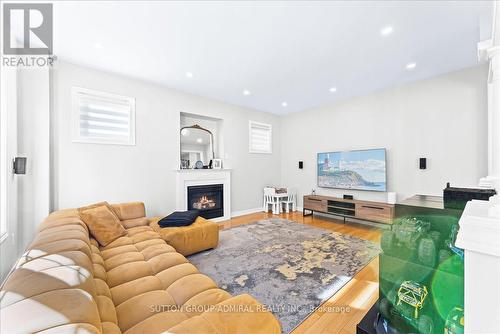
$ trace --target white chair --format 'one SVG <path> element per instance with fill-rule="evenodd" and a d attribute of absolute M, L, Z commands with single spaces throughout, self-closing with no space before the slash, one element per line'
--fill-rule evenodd
<path fill-rule="evenodd" d="M 264 198 L 263 211 L 268 213 L 269 205 L 271 205 L 273 213 L 273 214 L 277 214 L 279 211 L 279 202 L 277 198 L 275 196 L 275 189 L 273 188 L 265 187 L 264 190 Z"/>
<path fill-rule="evenodd" d="M 290 212 L 290 205 L 292 208 L 292 212 L 295 211 L 296 211 L 296 202 L 297 192 L 295 188 L 288 188 L 287 191 L 287 198 L 281 201 L 281 205 L 283 205 L 285 206 L 285 210 L 284 211 L 288 213 Z"/>

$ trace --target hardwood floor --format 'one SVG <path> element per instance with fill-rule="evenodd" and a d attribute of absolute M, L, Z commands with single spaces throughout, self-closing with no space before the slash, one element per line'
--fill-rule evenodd
<path fill-rule="evenodd" d="M 351 334 L 356 333 L 356 326 L 378 298 L 379 261 L 378 256 L 357 274 L 319 309 L 314 312 L 299 325 L 292 333 L 297 334 L 319 334 L 328 333 Z M 278 216 L 299 223 L 314 226 L 376 242 L 380 242 L 382 228 L 349 222 L 345 224 L 340 220 L 315 216 L 303 217 L 301 212 L 282 213 Z M 221 229 L 225 229 L 267 218 L 276 217 L 274 214 L 262 212 L 233 218 L 221 224 Z"/>

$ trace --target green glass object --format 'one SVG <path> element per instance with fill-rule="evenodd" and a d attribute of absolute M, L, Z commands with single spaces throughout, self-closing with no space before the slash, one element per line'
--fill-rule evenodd
<path fill-rule="evenodd" d="M 390 230 L 384 232 L 381 239 L 381 245 L 383 252 L 380 256 L 380 312 L 392 327 L 403 333 L 412 333 L 427 334 L 436 333 L 459 334 L 463 333 L 464 275 L 463 261 L 464 257 L 463 251 L 454 245 L 459 226 L 458 222 L 462 211 L 454 209 L 445 209 L 439 197 L 420 197 L 396 205 L 396 218 Z"/>

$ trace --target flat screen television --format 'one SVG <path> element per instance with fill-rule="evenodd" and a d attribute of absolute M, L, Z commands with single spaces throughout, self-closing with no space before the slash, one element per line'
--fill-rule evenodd
<path fill-rule="evenodd" d="M 317 165 L 318 187 L 359 190 L 378 191 L 384 192 L 387 190 L 386 183 L 386 149 L 371 149 L 369 150 L 361 150 L 334 152 L 318 153 L 317 158 Z"/>

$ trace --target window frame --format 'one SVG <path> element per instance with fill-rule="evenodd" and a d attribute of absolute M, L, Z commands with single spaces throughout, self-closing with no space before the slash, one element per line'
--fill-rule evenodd
<path fill-rule="evenodd" d="M 96 90 L 73 86 L 71 94 L 72 102 L 72 142 L 79 143 L 103 144 L 114 145 L 134 146 L 136 143 L 136 113 L 135 98 L 102 91 Z M 80 118 L 79 99 L 82 94 L 110 100 L 119 100 L 126 101 L 130 107 L 130 119 L 129 138 L 126 140 L 121 140 L 114 138 L 94 138 L 81 136 L 80 129 Z"/>
<path fill-rule="evenodd" d="M 272 125 L 270 124 L 254 121 L 249 120 L 249 131 L 248 135 L 249 139 L 249 153 L 256 154 L 272 154 L 273 152 L 273 136 Z M 252 131 L 253 125 L 255 125 L 259 127 L 264 127 L 268 128 L 269 132 L 269 149 L 268 151 L 258 150 L 253 149 L 252 142 Z"/>

